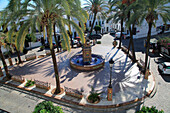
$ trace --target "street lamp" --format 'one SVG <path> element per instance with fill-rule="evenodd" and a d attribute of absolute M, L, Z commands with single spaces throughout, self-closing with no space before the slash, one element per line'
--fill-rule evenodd
<path fill-rule="evenodd" d="M 110 70 L 110 82 L 108 87 L 111 88 L 112 88 L 111 82 L 112 70 L 112 69 L 114 62 L 112 58 L 109 60 Z"/>
<path fill-rule="evenodd" d="M 112 95 L 113 91 L 112 90 L 111 79 L 112 73 L 112 69 L 114 62 L 112 58 L 109 60 L 110 70 L 110 80 L 108 88 L 107 100 L 110 101 L 112 101 Z"/>

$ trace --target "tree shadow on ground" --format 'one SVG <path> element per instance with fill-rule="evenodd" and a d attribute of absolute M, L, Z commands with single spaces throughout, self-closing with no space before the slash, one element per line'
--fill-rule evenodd
<path fill-rule="evenodd" d="M 127 101 L 133 100 L 137 98 L 143 97 L 144 96 L 144 92 L 143 90 L 147 88 L 148 81 L 143 79 L 143 76 L 141 75 L 139 70 L 136 64 L 135 64 L 130 61 L 128 61 L 128 56 L 126 56 L 126 58 L 124 62 L 120 60 L 119 60 L 116 62 L 114 62 L 119 64 L 118 66 L 114 66 L 112 74 L 113 76 L 112 84 L 113 88 L 113 94 L 116 95 L 115 100 L 116 102 L 116 99 L 120 101 L 118 102 L 124 102 L 124 99 L 129 100 Z M 140 78 L 141 80 L 142 78 L 141 82 L 138 82 Z"/>
<path fill-rule="evenodd" d="M 61 75 L 60 78 L 62 79 L 61 82 L 62 83 L 66 80 L 70 81 L 80 73 L 81 71 L 76 70 L 71 68 L 70 66 L 70 62 L 69 61 L 71 57 L 77 54 L 79 54 L 83 51 L 81 50 L 77 52 L 69 52 L 67 55 L 66 53 L 63 57 L 62 55 L 58 56 L 58 65 L 59 75 Z"/>
<path fill-rule="evenodd" d="M 38 70 L 38 69 L 42 69 L 40 68 L 46 65 L 43 63 L 47 60 L 48 60 L 52 57 L 43 57 L 45 58 L 37 59 L 25 62 L 24 63 L 12 68 L 8 71 L 11 71 L 9 72 L 15 75 L 21 75 L 22 76 L 30 74 L 36 74 Z"/>
<path fill-rule="evenodd" d="M 110 57 L 112 50 L 116 47 L 112 47 L 110 51 L 106 53 L 105 58 L 105 60 L 108 60 Z M 119 49 L 115 52 L 114 56 L 116 56 L 117 52 L 118 54 Z"/>

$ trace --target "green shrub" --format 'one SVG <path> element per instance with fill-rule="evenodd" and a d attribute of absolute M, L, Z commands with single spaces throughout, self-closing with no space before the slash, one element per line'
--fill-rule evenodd
<path fill-rule="evenodd" d="M 164 113 L 164 111 L 163 110 L 159 111 L 155 108 L 157 107 L 152 106 L 151 108 L 149 107 L 147 107 L 143 106 L 140 111 L 135 112 L 138 113 Z"/>
<path fill-rule="evenodd" d="M 97 44 L 101 44 L 101 41 L 97 41 Z"/>
<path fill-rule="evenodd" d="M 25 85 L 25 87 L 30 87 L 34 85 L 36 83 L 34 81 L 30 80 L 29 79 Z"/>
<path fill-rule="evenodd" d="M 11 53 L 7 51 L 2 54 L 6 57 L 4 58 L 8 58 L 10 54 Z"/>
<path fill-rule="evenodd" d="M 36 42 L 37 39 L 36 38 L 34 34 L 27 34 L 25 38 L 26 41 L 29 42 Z"/>
<path fill-rule="evenodd" d="M 164 38 L 159 38 L 158 41 L 159 42 L 161 43 L 162 41 L 166 41 L 166 43 L 170 43 L 170 38 L 168 37 L 162 37 Z"/>
<path fill-rule="evenodd" d="M 44 50 L 45 46 L 40 46 L 40 50 Z"/>
<path fill-rule="evenodd" d="M 95 31 L 100 31 L 101 30 L 101 26 L 99 25 L 97 25 L 94 27 Z"/>
<path fill-rule="evenodd" d="M 33 113 L 64 113 L 61 107 L 57 106 L 54 106 L 52 102 L 50 101 L 44 101 L 36 105 L 36 107 L 34 109 Z"/>

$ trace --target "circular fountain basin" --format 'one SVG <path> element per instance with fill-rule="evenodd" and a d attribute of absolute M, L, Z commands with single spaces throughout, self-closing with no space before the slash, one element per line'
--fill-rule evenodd
<path fill-rule="evenodd" d="M 83 57 L 81 53 L 80 55 L 76 55 L 72 57 L 71 56 L 70 63 L 71 67 L 79 70 L 86 71 L 90 71 L 98 69 L 103 67 L 105 62 L 104 63 L 104 58 L 103 60 L 102 56 L 94 54 L 90 55 L 92 56 L 92 58 L 91 62 L 87 63 L 84 63 L 83 61 Z"/>

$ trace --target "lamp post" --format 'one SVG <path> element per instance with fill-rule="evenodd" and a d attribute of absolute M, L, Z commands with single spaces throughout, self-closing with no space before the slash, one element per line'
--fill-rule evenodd
<path fill-rule="evenodd" d="M 112 58 L 109 60 L 110 70 L 110 80 L 108 88 L 107 100 L 110 101 L 112 101 L 112 95 L 113 91 L 112 90 L 111 79 L 112 73 L 112 69 L 114 62 Z"/>

